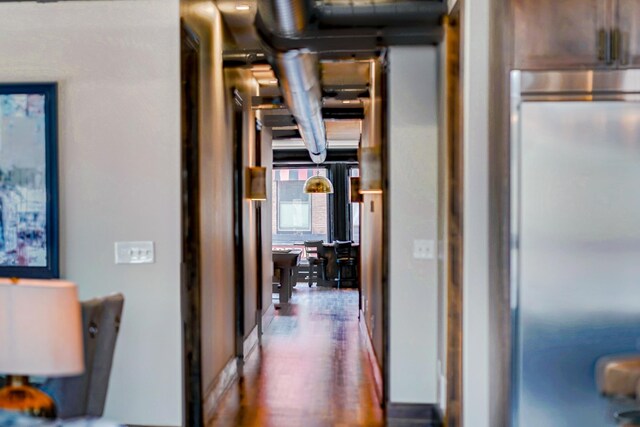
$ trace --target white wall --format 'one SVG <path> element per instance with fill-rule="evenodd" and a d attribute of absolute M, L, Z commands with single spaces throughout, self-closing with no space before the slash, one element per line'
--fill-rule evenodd
<path fill-rule="evenodd" d="M 182 420 L 181 394 L 180 267 L 180 130 L 179 39 L 178 0 L 123 0 L 119 1 L 39 3 L 0 3 L 0 81 L 59 81 L 59 130 L 61 275 L 78 283 L 82 299 L 118 291 L 124 293 L 126 298 L 121 330 L 116 350 L 105 416 L 125 423 L 155 425 L 180 425 Z M 121 240 L 153 240 L 156 244 L 156 263 L 148 265 L 114 265 L 114 242 Z"/>
<path fill-rule="evenodd" d="M 438 161 L 438 52 L 436 47 L 392 47 L 389 52 L 389 147 L 390 276 L 390 401 L 397 403 L 437 403 L 438 297 L 437 264 L 435 259 L 413 259 L 414 238 L 437 241 Z"/>

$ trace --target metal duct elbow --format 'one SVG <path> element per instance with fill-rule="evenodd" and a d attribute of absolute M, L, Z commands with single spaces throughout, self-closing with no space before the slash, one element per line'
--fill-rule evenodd
<path fill-rule="evenodd" d="M 288 37 L 293 37 L 302 34 L 306 28 L 308 20 L 308 10 L 306 0 L 258 0 L 258 6 L 259 14 L 269 28 L 273 31 L 281 36 Z"/>
<path fill-rule="evenodd" d="M 318 75 L 318 61 L 316 55 L 305 49 L 293 50 L 278 54 L 277 61 L 282 89 L 287 106 L 296 120 L 301 136 L 312 159 L 315 163 L 322 163 L 326 158 L 327 151 L 326 135 L 322 112 L 322 96 L 320 83 Z"/>

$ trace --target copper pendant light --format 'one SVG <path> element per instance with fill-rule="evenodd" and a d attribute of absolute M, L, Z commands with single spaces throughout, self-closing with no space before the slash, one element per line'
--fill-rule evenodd
<path fill-rule="evenodd" d="M 327 178 L 322 176 L 316 175 L 317 176 L 312 176 L 306 180 L 303 191 L 306 193 L 329 194 L 334 193 L 334 189 L 331 181 Z"/>

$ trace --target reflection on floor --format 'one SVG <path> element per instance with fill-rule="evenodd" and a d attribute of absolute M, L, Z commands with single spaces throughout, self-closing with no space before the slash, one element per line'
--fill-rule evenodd
<path fill-rule="evenodd" d="M 328 426 L 383 426 L 383 416 L 375 394 L 373 378 L 358 325 L 358 291 L 308 287 L 301 284 L 294 289 L 294 296 L 289 308 L 278 310 L 275 318 L 264 334 L 262 348 L 256 349 L 245 364 L 243 380 L 227 393 L 209 426 L 313 427 Z"/>

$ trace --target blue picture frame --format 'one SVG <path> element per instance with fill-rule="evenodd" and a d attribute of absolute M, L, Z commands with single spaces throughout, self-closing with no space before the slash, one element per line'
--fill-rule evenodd
<path fill-rule="evenodd" d="M 0 277 L 34 278 L 47 279 L 59 277 L 58 169 L 57 146 L 58 119 L 57 112 L 57 83 L 0 83 Z"/>

